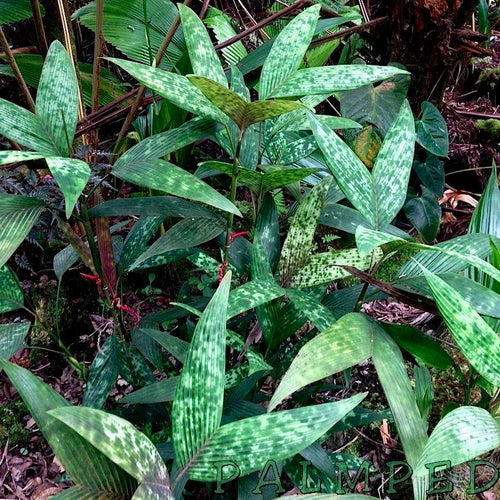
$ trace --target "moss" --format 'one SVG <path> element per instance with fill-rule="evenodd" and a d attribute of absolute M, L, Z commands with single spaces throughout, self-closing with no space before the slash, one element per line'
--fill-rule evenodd
<path fill-rule="evenodd" d="M 409 247 L 403 247 L 395 254 L 382 262 L 376 272 L 374 276 L 382 281 L 386 282 L 390 282 L 394 279 L 401 267 L 409 261 L 419 250 L 414 249 Z"/>
<path fill-rule="evenodd" d="M 476 128 L 485 135 L 492 139 L 500 139 L 500 120 L 496 119 L 487 119 L 485 120 L 477 120 L 475 124 Z"/>
<path fill-rule="evenodd" d="M 5 444 L 8 440 L 10 446 L 25 443 L 29 440 L 30 434 L 23 423 L 23 417 L 29 412 L 23 402 L 13 402 L 2 406 L 0 406 L 0 448 L 4 448 Z"/>

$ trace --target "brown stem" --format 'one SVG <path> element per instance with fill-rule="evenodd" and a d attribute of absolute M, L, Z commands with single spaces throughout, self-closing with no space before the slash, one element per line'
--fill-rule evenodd
<path fill-rule="evenodd" d="M 377 25 L 384 23 L 388 21 L 388 17 L 384 16 L 373 20 L 363 24 L 354 26 L 341 31 L 312 41 L 310 47 L 322 44 L 329 41 L 344 37 L 349 35 L 367 30 Z"/>
<path fill-rule="evenodd" d="M 104 41 L 102 33 L 103 25 L 103 14 L 104 0 L 96 0 L 96 16 L 95 27 L 94 50 L 92 85 L 92 112 L 97 112 L 99 105 L 99 95 L 101 70 Z M 98 136 L 99 132 L 98 128 L 95 128 L 90 135 L 91 137 L 91 141 L 94 151 L 98 149 Z"/>
<path fill-rule="evenodd" d="M 130 125 L 136 114 L 139 107 L 146 88 L 143 84 L 138 89 L 135 100 L 123 124 L 116 142 L 115 145 L 115 153 L 117 152 L 120 144 L 124 138 Z M 178 12 L 176 16 L 155 56 L 154 64 L 155 68 L 159 66 L 163 58 L 165 52 L 172 40 L 180 24 L 180 16 Z M 187 6 L 191 3 L 191 0 L 184 0 L 183 4 Z"/>
<path fill-rule="evenodd" d="M 3 48 L 8 61 L 20 86 L 23 93 L 25 97 L 29 107 L 32 112 L 35 112 L 35 104 L 32 98 L 28 88 L 21 73 L 12 53 L 8 42 L 6 38 L 3 30 L 0 25 L 0 42 Z"/>
<path fill-rule="evenodd" d="M 256 31 L 278 19 L 300 8 L 309 2 L 309 0 L 298 0 L 298 1 L 286 8 L 279 11 L 249 28 L 243 31 L 231 38 L 225 41 L 220 43 L 215 46 L 215 50 L 219 51 L 226 47 L 231 45 L 236 42 L 244 38 L 255 31 Z"/>
<path fill-rule="evenodd" d="M 202 21 L 204 19 L 209 6 L 210 0 L 204 0 L 199 16 L 199 17 Z"/>
<path fill-rule="evenodd" d="M 44 60 L 48 51 L 48 45 L 44 27 L 40 9 L 40 4 L 38 0 L 30 0 L 33 17 L 37 38 L 39 50 Z"/>

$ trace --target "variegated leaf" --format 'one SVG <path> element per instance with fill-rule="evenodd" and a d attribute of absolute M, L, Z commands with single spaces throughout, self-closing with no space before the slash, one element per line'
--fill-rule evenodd
<path fill-rule="evenodd" d="M 215 134 L 221 126 L 217 124 L 211 119 L 196 117 L 184 123 L 178 127 L 146 138 L 126 151 L 115 163 L 115 170 L 129 163 L 151 159 L 161 158 L 190 144 L 201 139 Z"/>
<path fill-rule="evenodd" d="M 297 211 L 292 219 L 289 231 L 282 250 L 280 264 L 280 274 L 282 282 L 287 281 L 304 262 L 307 258 L 311 250 L 314 236 L 318 220 L 324 201 L 332 180 L 332 177 L 327 177 L 313 187 L 313 188 L 302 201 Z"/>
<path fill-rule="evenodd" d="M 231 272 L 228 271 L 197 324 L 195 330 L 177 389 L 172 409 L 172 434 L 176 460 L 180 468 L 190 464 L 206 447 L 207 442 L 220 425 L 223 402 L 225 362 L 225 345 L 228 296 L 231 282 Z"/>
<path fill-rule="evenodd" d="M 372 345 L 374 333 L 373 326 L 365 316 L 357 313 L 352 313 L 344 316 L 319 335 L 304 345 L 293 361 L 274 394 L 268 406 L 268 411 L 273 410 L 283 399 L 304 386 L 327 377 L 332 374 L 357 364 L 369 358 L 372 354 Z"/>
<path fill-rule="evenodd" d="M 179 12 L 181 17 L 182 27 L 192 67 L 195 73 L 210 79 L 225 87 L 229 85 L 218 56 L 213 46 L 205 27 L 200 19 L 189 7 L 179 4 Z"/>
<path fill-rule="evenodd" d="M 272 95 L 276 88 L 279 88 L 281 84 L 286 83 L 287 79 L 300 65 L 312 39 L 318 18 L 320 9 L 317 4 L 305 10 L 294 18 L 281 32 L 276 39 L 263 65 L 259 85 L 259 98 L 262 100 Z M 306 91 L 303 95 L 308 94 Z"/>
<path fill-rule="evenodd" d="M 122 468 L 138 481 L 142 483 L 163 482 L 168 490 L 169 480 L 168 472 L 156 448 L 150 440 L 129 422 L 120 417 L 92 408 L 67 406 L 54 409 L 47 412 L 50 416 L 62 422 L 76 432 L 116 464 Z"/>
<path fill-rule="evenodd" d="M 31 324 L 30 322 L 26 322 L 22 323 L 14 323 L 0 324 L 0 358 L 9 359 L 19 350 L 25 346 L 24 341 Z"/>
<path fill-rule="evenodd" d="M 265 281 L 253 280 L 246 283 L 232 291 L 229 296 L 228 308 L 227 313 L 229 318 L 233 317 L 269 302 L 284 295 L 285 291 L 278 285 L 271 281 Z"/>
<path fill-rule="evenodd" d="M 197 115 L 208 117 L 222 123 L 227 123 L 228 117 L 223 113 L 208 100 L 199 89 L 192 85 L 186 77 L 173 73 L 141 64 L 114 58 L 107 58 L 112 62 L 118 65 L 134 77 L 142 84 L 157 92 L 174 104 Z"/>
<path fill-rule="evenodd" d="M 200 217 L 198 218 L 185 218 L 178 222 L 158 239 L 131 264 L 130 269 L 132 270 L 148 259 L 155 257 L 170 251 L 193 247 L 199 245 L 216 237 L 224 230 L 225 223 L 221 218 L 207 217 Z"/>
<path fill-rule="evenodd" d="M 300 408 L 252 417 L 227 424 L 218 429 L 201 452 L 194 460 L 187 473 L 191 479 L 203 481 L 215 481 L 217 472 L 214 463 L 220 461 L 237 463 L 242 476 L 263 468 L 268 460 L 280 460 L 294 455 L 315 441 L 361 402 L 367 394 L 360 394 L 338 402 Z"/>
<path fill-rule="evenodd" d="M 46 158 L 47 163 L 52 174 L 61 189 L 65 199 L 65 203 L 66 217 L 69 218 L 78 199 L 89 179 L 91 174 L 89 166 L 83 161 L 76 159 L 57 157 Z"/>
<path fill-rule="evenodd" d="M 15 104 L 0 98 L 0 134 L 1 134 L 21 145 L 45 155 L 58 155 L 57 147 L 45 129 L 39 117 L 27 110 Z"/>
<path fill-rule="evenodd" d="M 241 215 L 238 209 L 228 200 L 217 191 L 188 172 L 168 162 L 158 159 L 154 160 L 135 162 L 113 170 L 113 174 L 122 179 L 136 184 L 176 195 L 185 198 L 202 202 L 220 209 L 237 215 Z"/>
<path fill-rule="evenodd" d="M 271 118 L 274 118 L 288 112 L 306 107 L 302 103 L 288 100 L 270 100 L 268 101 L 256 101 L 248 104 L 245 115 L 245 121 L 248 125 L 261 122 Z"/>
<path fill-rule="evenodd" d="M 13 272 L 7 265 L 3 265 L 0 269 L 0 313 L 6 313 L 23 307 L 24 301 L 23 291 L 22 290 L 16 276 Z"/>
<path fill-rule="evenodd" d="M 110 460 L 86 440 L 67 426 L 50 415 L 49 411 L 56 408 L 72 408 L 63 397 L 33 374 L 27 370 L 4 360 L 0 359 L 0 365 L 18 391 L 41 431 L 67 473 L 71 475 L 72 481 L 76 484 L 92 490 L 95 499 L 97 494 L 117 495 L 121 498 L 129 498 L 136 487 L 137 483 L 134 478 Z"/>
<path fill-rule="evenodd" d="M 375 227 L 376 221 L 376 195 L 371 174 L 355 154 L 339 136 L 328 127 L 316 119 L 312 113 L 308 113 L 308 115 L 312 130 L 320 148 L 323 153 L 326 163 L 338 184 L 341 189 L 357 210 Z"/>
<path fill-rule="evenodd" d="M 429 284 L 438 307 L 455 341 L 471 364 L 484 378 L 497 387 L 500 387 L 500 340 L 497 334 L 463 298 L 457 291 L 437 276 L 424 269 L 424 274 Z"/>
<path fill-rule="evenodd" d="M 152 404 L 173 401 L 179 380 L 178 375 L 173 377 L 169 377 L 158 382 L 157 383 L 148 385 L 129 394 L 121 399 L 120 398 L 120 403 L 127 404 Z"/>
<path fill-rule="evenodd" d="M 286 165 L 291 164 L 304 158 L 308 156 L 318 148 L 318 144 L 314 136 L 307 136 L 290 143 L 286 147 L 284 153 L 281 158 L 281 162 Z"/>
<path fill-rule="evenodd" d="M 415 131 L 413 115 L 407 100 L 401 107 L 398 115 L 386 135 L 376 158 L 372 173 L 375 189 L 377 218 L 375 227 L 382 229 L 392 221 L 404 204 L 414 155 Z"/>
<path fill-rule="evenodd" d="M 150 482 L 145 482 L 139 485 L 138 489 L 135 492 L 131 500 L 174 500 L 174 495 L 170 487 L 163 483 L 153 480 Z"/>
<path fill-rule="evenodd" d="M 325 125 L 334 130 L 349 129 L 361 129 L 362 127 L 360 124 L 353 120 L 341 117 L 325 115 L 320 115 L 316 114 L 315 116 L 317 120 L 321 122 Z M 311 130 L 311 126 L 304 110 L 301 116 L 287 124 L 283 131 L 290 131 Z"/>
<path fill-rule="evenodd" d="M 57 39 L 51 44 L 45 60 L 38 88 L 35 110 L 37 115 L 40 119 L 44 128 L 53 140 L 59 156 L 68 156 L 70 152 L 78 118 L 78 85 L 75 72 L 66 49 Z"/>
<path fill-rule="evenodd" d="M 338 91 L 345 90 L 351 90 L 372 83 L 389 78 L 398 74 L 409 74 L 405 71 L 394 67 L 359 65 L 350 65 L 328 66 L 300 69 L 291 75 L 267 97 L 284 97 L 303 96 L 317 94 L 331 94 Z"/>
<path fill-rule="evenodd" d="M 323 332 L 335 323 L 337 319 L 332 313 L 332 312 L 312 296 L 308 295 L 302 291 L 292 288 L 286 288 L 286 296 L 292 301 L 297 308 L 303 312 L 319 331 Z"/>
<path fill-rule="evenodd" d="M 383 253 L 379 250 L 373 254 L 361 255 L 357 249 L 346 249 L 344 250 L 335 250 L 310 256 L 303 265 L 295 272 L 290 281 L 291 285 L 301 288 L 312 287 L 317 285 L 330 283 L 332 281 L 343 278 L 350 275 L 348 271 L 344 270 L 341 266 L 351 266 L 361 270 L 365 270 L 378 261 Z"/>
<path fill-rule="evenodd" d="M 451 466 L 455 466 L 471 460 L 483 454 L 500 446 L 500 428 L 496 420 L 484 409 L 476 407 L 465 406 L 456 409 L 447 414 L 435 427 L 414 470 L 415 475 L 422 476 L 429 474 L 428 464 L 445 461 L 449 461 Z"/>
<path fill-rule="evenodd" d="M 13 195 L 0 193 L 0 268 L 4 265 L 24 239 L 38 219 L 45 206 L 43 202 L 39 200 L 18 195 Z"/>
<path fill-rule="evenodd" d="M 0 151 L 0 165 L 17 162 L 22 162 L 44 158 L 47 154 L 36 152 L 21 151 L 15 150 L 9 151 Z"/>

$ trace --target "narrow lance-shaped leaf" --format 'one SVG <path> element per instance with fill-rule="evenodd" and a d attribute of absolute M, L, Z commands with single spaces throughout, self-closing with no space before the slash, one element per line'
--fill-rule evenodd
<path fill-rule="evenodd" d="M 268 406 L 268 411 L 272 411 L 281 401 L 294 392 L 309 384 L 327 377 L 337 372 L 350 367 L 367 359 L 372 355 L 372 346 L 374 331 L 373 326 L 366 317 L 360 314 L 351 313 L 344 316 L 322 333 L 304 345 L 293 361 L 274 394 Z"/>
<path fill-rule="evenodd" d="M 184 35 L 192 67 L 195 73 L 209 78 L 226 87 L 228 86 L 227 79 L 217 54 L 213 46 L 205 27 L 200 19 L 189 7 L 179 4 L 179 11 L 181 18 Z"/>
<path fill-rule="evenodd" d="M 375 227 L 376 223 L 376 195 L 374 191 L 373 179 L 367 169 L 351 149 L 328 127 L 316 119 L 312 113 L 308 112 L 309 119 L 313 133 L 323 154 L 328 167 L 343 192 L 356 209 Z"/>
<path fill-rule="evenodd" d="M 0 268 L 4 265 L 24 239 L 38 219 L 44 208 L 44 203 L 38 200 L 18 195 L 13 195 L 0 193 Z"/>
<path fill-rule="evenodd" d="M 312 243 L 319 216 L 327 193 L 333 178 L 327 177 L 313 187 L 313 188 L 302 201 L 296 213 L 293 217 L 289 231 L 282 250 L 280 264 L 280 272 L 282 281 L 288 280 L 299 266 L 305 261 L 311 251 Z"/>
<path fill-rule="evenodd" d="M 44 127 L 53 139 L 54 144 L 60 156 L 68 156 L 71 148 L 78 118 L 78 86 L 76 76 L 67 51 L 61 43 L 56 40 L 51 44 L 43 67 L 38 89 L 35 109 L 37 114 L 40 118 Z"/>
<path fill-rule="evenodd" d="M 276 88 L 286 81 L 287 77 L 295 71 L 300 65 L 312 39 L 318 18 L 320 9 L 319 5 L 315 5 L 305 10 L 291 21 L 281 32 L 276 39 L 263 65 L 259 86 L 259 95 L 260 99 L 264 99 L 270 96 Z"/>
<path fill-rule="evenodd" d="M 436 426 L 428 440 L 418 463 L 414 469 L 415 475 L 422 476 L 429 473 L 428 464 L 445 461 L 449 461 L 451 466 L 455 466 L 473 459 L 500 446 L 500 427 L 493 417 L 484 409 L 476 407 L 465 406 L 448 413 Z"/>
<path fill-rule="evenodd" d="M 22 162 L 39 159 L 46 157 L 48 155 L 45 153 L 33 152 L 14 150 L 9 151 L 0 151 L 0 165 L 17 162 Z M 0 104 L 1 107 L 1 101 Z"/>
<path fill-rule="evenodd" d="M 184 170 L 168 162 L 159 159 L 146 161 L 136 162 L 113 170 L 113 174 L 122 179 L 142 186 L 160 190 L 169 193 L 185 198 L 202 202 L 237 215 L 241 215 L 238 209 L 231 202 L 210 186 Z"/>
<path fill-rule="evenodd" d="M 225 276 L 197 324 L 180 379 L 173 405 L 172 412 L 173 428 L 172 432 L 176 459 L 179 467 L 183 467 L 196 457 L 219 426 L 222 414 L 224 383 L 226 323 L 227 315 L 227 304 L 231 280 L 230 270 Z"/>
<path fill-rule="evenodd" d="M 355 89 L 365 85 L 389 78 L 398 74 L 409 74 L 406 71 L 393 67 L 358 65 L 351 65 L 327 66 L 301 69 L 295 72 L 282 84 L 267 97 L 285 97 L 302 96 L 318 94 L 331 94 L 338 91 Z"/>
<path fill-rule="evenodd" d="M 376 206 L 376 228 L 383 228 L 392 221 L 402 207 L 404 203 L 412 165 L 414 150 L 414 122 L 412 112 L 406 100 L 401 107 L 398 116 L 386 135 L 381 148 L 378 153 L 372 173 L 375 186 Z"/>
<path fill-rule="evenodd" d="M 77 201 L 89 179 L 91 174 L 89 166 L 84 162 L 77 159 L 52 157 L 45 159 L 54 178 L 60 187 L 65 199 L 65 203 L 66 217 L 69 218 Z"/>
<path fill-rule="evenodd" d="M 19 350 L 25 345 L 24 341 L 30 327 L 30 322 L 26 322 L 22 323 L 16 323 L 0 324 L 0 358 L 9 359 Z"/>
<path fill-rule="evenodd" d="M 498 336 L 473 308 L 466 302 L 458 292 L 440 278 L 426 270 L 422 270 L 429 284 L 439 309 L 455 341 L 475 369 L 487 380 L 495 386 L 500 386 L 500 340 Z"/>
<path fill-rule="evenodd" d="M 4 313 L 12 311 L 22 307 L 24 303 L 24 299 L 23 292 L 17 279 L 17 278 L 8 266 L 5 265 L 0 268 L 0 313 Z"/>
<path fill-rule="evenodd" d="M 188 474 L 191 479 L 205 481 L 215 481 L 217 471 L 213 464 L 220 461 L 236 463 L 242 476 L 263 468 L 268 460 L 279 460 L 292 456 L 314 442 L 361 402 L 365 398 L 366 392 L 338 402 L 300 408 L 247 418 L 223 426 L 218 429 L 198 457 L 196 457 L 189 469 Z"/>
<path fill-rule="evenodd" d="M 174 499 L 170 489 L 168 472 L 156 448 L 150 440 L 129 422 L 120 417 L 96 409 L 83 407 L 62 407 L 48 411 L 49 415 L 59 420 L 76 432 L 115 463 L 121 467 L 138 481 L 147 484 L 152 482 L 162 487 L 166 499 Z"/>
<path fill-rule="evenodd" d="M 135 78 L 142 84 L 157 92 L 174 104 L 182 108 L 195 114 L 211 118 L 222 123 L 227 123 L 227 117 L 206 98 L 201 91 L 191 84 L 186 77 L 176 74 L 129 61 L 119 59 L 109 58 L 107 59 L 121 67 Z"/>
<path fill-rule="evenodd" d="M 95 499 L 98 494 L 109 493 L 111 497 L 129 498 L 137 484 L 133 478 L 110 460 L 87 441 L 67 426 L 49 415 L 48 411 L 57 408 L 71 408 L 70 404 L 60 395 L 34 375 L 25 369 L 0 359 L 0 368 L 4 370 L 9 378 L 20 394 L 42 433 L 68 474 L 70 474 L 73 482 L 92 490 Z"/>

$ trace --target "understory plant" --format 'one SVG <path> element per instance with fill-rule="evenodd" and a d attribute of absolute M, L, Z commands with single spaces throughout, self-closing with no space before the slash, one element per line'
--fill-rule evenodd
<path fill-rule="evenodd" d="M 27 370 L 8 361 L 24 345 L 30 322 L 0 324 L 0 365 L 18 391 L 74 485 L 54 498 L 112 498 L 157 499 L 181 498 L 197 483 L 205 483 L 206 491 L 238 498 L 281 493 L 281 476 L 309 498 L 334 498 L 355 487 L 348 475 L 364 467 L 360 457 L 333 453 L 324 444 L 345 430 L 385 419 L 394 423 L 402 445 L 416 500 L 436 491 L 434 472 L 470 461 L 500 445 L 498 402 L 500 343 L 498 339 L 500 265 L 499 196 L 495 169 L 471 223 L 470 234 L 429 246 L 436 234 L 436 208 L 441 170 L 436 158 L 447 154 L 447 133 L 440 113 L 427 102 L 417 123 L 405 98 L 409 76 L 405 69 L 357 64 L 324 66 L 325 54 L 311 45 L 323 31 L 341 23 L 319 19 L 320 5 L 312 5 L 293 18 L 246 66 L 261 70 L 258 78 L 245 69 L 246 49 L 222 53 L 230 66 L 226 72 L 201 19 L 188 6 L 163 1 L 167 18 L 147 19 L 160 8 L 153 2 L 127 8 L 146 17 L 145 23 L 112 0 L 88 5 L 74 15 L 100 35 L 102 16 L 113 26 L 127 21 L 124 37 L 104 28 L 104 37 L 133 60 L 106 58 L 164 100 L 135 123 L 137 144 L 120 140 L 105 162 L 91 146 L 96 136 L 75 141 L 81 96 L 72 56 L 58 40 L 51 44 L 41 70 L 33 111 L 0 99 L 0 133 L 19 147 L 0 152 L 2 165 L 44 160 L 29 166 L 51 176 L 60 191 L 56 198 L 0 192 L 0 313 L 24 308 L 22 289 L 8 262 L 42 215 L 48 213 L 68 245 L 54 256 L 54 272 L 60 282 L 71 267 L 81 264 L 113 326 L 88 370 L 68 349 L 63 331 L 52 333 L 65 357 L 87 380 L 82 406 L 74 406 Z M 187 281 L 168 308 L 145 315 L 124 302 L 129 274 L 173 264 L 185 259 L 201 273 L 199 295 Z M 434 338 L 412 327 L 384 324 L 361 312 L 363 302 L 389 296 L 442 316 L 470 368 L 466 374 Z M 464 387 L 464 405 L 446 409 L 438 423 L 428 421 L 434 393 L 428 368 L 455 369 Z M 376 411 L 361 406 L 368 394 L 354 392 L 348 383 L 350 368 L 370 359 L 390 408 Z M 374 272 L 396 253 L 409 248 L 416 253 L 389 283 L 379 280 Z M 219 155 L 189 169 L 187 149 L 208 138 Z M 120 375 L 133 389 L 112 412 L 102 409 Z M 325 116 L 314 109 L 333 96 L 340 102 L 344 117 Z M 312 396 L 336 389 L 343 396 L 333 403 L 311 404 Z M 422 181 L 421 197 L 407 192 L 412 168 Z M 137 186 L 135 196 L 120 196 L 122 182 Z M 220 19 L 214 31 L 219 39 L 232 28 Z M 352 275 L 362 282 L 353 286 L 331 286 Z M 410 221 L 419 232 L 414 240 L 403 229 Z M 478 386 L 483 396 L 474 406 L 471 393 Z M 425 161 L 415 153 L 415 140 L 425 149 Z M 158 47 L 167 52 L 164 60 L 154 57 Z M 153 420 L 160 437 L 146 428 Z M 367 498 L 354 492 L 347 497 Z"/>

